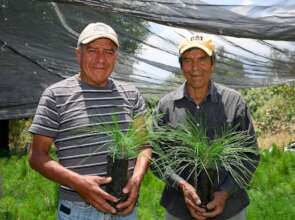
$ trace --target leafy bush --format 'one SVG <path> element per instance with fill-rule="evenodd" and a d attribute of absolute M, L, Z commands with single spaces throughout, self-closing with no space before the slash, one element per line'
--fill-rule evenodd
<path fill-rule="evenodd" d="M 26 144 L 31 142 L 31 137 L 29 134 L 28 129 L 32 122 L 32 119 L 22 119 L 18 120 L 10 120 L 9 123 L 9 147 L 11 151 L 16 152 L 21 152 L 25 145 Z"/>
<path fill-rule="evenodd" d="M 265 88 L 253 89 L 247 89 L 241 90 L 242 93 L 252 113 L 253 118 L 255 122 L 256 128 L 258 134 L 265 133 L 275 133 L 281 130 L 286 130 L 291 133 L 295 133 L 295 126 L 294 128 L 295 120 L 295 88 L 287 85 L 279 85 Z"/>

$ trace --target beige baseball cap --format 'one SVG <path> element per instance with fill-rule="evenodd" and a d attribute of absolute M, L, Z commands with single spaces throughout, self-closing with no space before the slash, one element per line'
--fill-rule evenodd
<path fill-rule="evenodd" d="M 185 38 L 184 41 L 183 39 L 179 45 L 179 53 L 180 57 L 186 50 L 193 48 L 199 48 L 206 52 L 209 56 L 212 56 L 213 53 L 215 48 L 214 44 L 211 38 L 210 37 L 198 34 Z"/>
<path fill-rule="evenodd" d="M 117 35 L 113 28 L 108 25 L 104 23 L 96 22 L 98 23 L 91 23 L 86 26 L 82 31 L 79 36 L 77 46 L 78 48 L 80 45 L 81 44 L 86 44 L 90 42 L 99 38 L 107 38 L 111 40 L 115 43 L 117 47 L 119 47 L 119 43 Z"/>

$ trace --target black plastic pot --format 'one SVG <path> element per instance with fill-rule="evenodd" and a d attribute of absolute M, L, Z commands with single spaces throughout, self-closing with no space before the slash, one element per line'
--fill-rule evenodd
<path fill-rule="evenodd" d="M 201 207 L 207 209 L 207 205 L 213 198 L 214 188 L 214 184 L 209 180 L 208 173 L 212 181 L 214 181 L 216 178 L 216 171 L 212 170 L 208 170 L 207 169 L 208 175 L 205 171 L 202 171 L 200 174 L 198 178 L 197 185 L 197 192 L 200 198 L 201 202 Z"/>
<path fill-rule="evenodd" d="M 127 195 L 123 193 L 123 189 L 126 185 L 128 181 L 128 160 L 126 159 L 117 159 L 113 160 L 112 156 L 108 156 L 107 159 L 107 175 L 111 177 L 112 177 L 112 182 L 106 185 L 106 191 L 112 195 L 119 199 L 117 203 L 112 203 L 110 204 L 114 207 L 119 203 L 126 200 L 127 199 Z"/>

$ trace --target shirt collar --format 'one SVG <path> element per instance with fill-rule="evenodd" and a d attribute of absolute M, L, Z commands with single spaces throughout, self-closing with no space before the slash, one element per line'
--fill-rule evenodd
<path fill-rule="evenodd" d="M 187 92 L 186 87 L 187 82 L 185 81 L 181 86 L 177 88 L 174 94 L 173 99 L 176 100 L 180 100 L 184 98 L 192 99 L 189 96 Z M 216 103 L 218 102 L 218 96 L 217 89 L 214 82 L 210 81 L 208 94 L 207 97 L 211 102 Z"/>
<path fill-rule="evenodd" d="M 179 100 L 184 98 L 186 96 L 185 92 L 186 94 L 186 88 L 185 90 L 186 86 L 186 80 L 181 86 L 176 89 L 174 94 L 172 98 L 175 100 Z"/>
<path fill-rule="evenodd" d="M 74 76 L 79 83 L 87 86 L 90 87 L 94 88 L 98 90 L 113 90 L 115 86 L 114 83 L 113 79 L 111 78 L 109 78 L 107 83 L 106 86 L 102 87 L 97 87 L 93 85 L 88 84 L 88 83 L 81 80 L 79 76 L 79 74 L 78 74 L 74 75 Z"/>

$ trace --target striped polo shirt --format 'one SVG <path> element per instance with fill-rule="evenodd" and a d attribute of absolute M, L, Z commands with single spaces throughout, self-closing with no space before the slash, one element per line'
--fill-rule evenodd
<path fill-rule="evenodd" d="M 52 85 L 45 90 L 42 95 L 34 117 L 32 125 L 29 130 L 31 133 L 51 137 L 54 139 L 59 163 L 65 167 L 82 175 L 106 176 L 107 153 L 109 153 L 108 146 L 111 142 L 110 138 L 101 127 L 105 125 L 112 125 L 114 116 L 118 119 L 122 130 L 127 131 L 129 124 L 136 115 L 144 113 L 146 108 L 144 100 L 137 89 L 132 85 L 117 81 L 113 79 L 109 79 L 108 84 L 102 88 L 98 88 L 87 84 L 79 80 L 77 75 L 75 75 Z M 60 198 L 72 201 L 84 201 L 78 194 L 68 187 L 64 186 L 60 186 Z M 133 172 L 135 160 L 130 160 L 129 167 L 130 174 Z"/>

